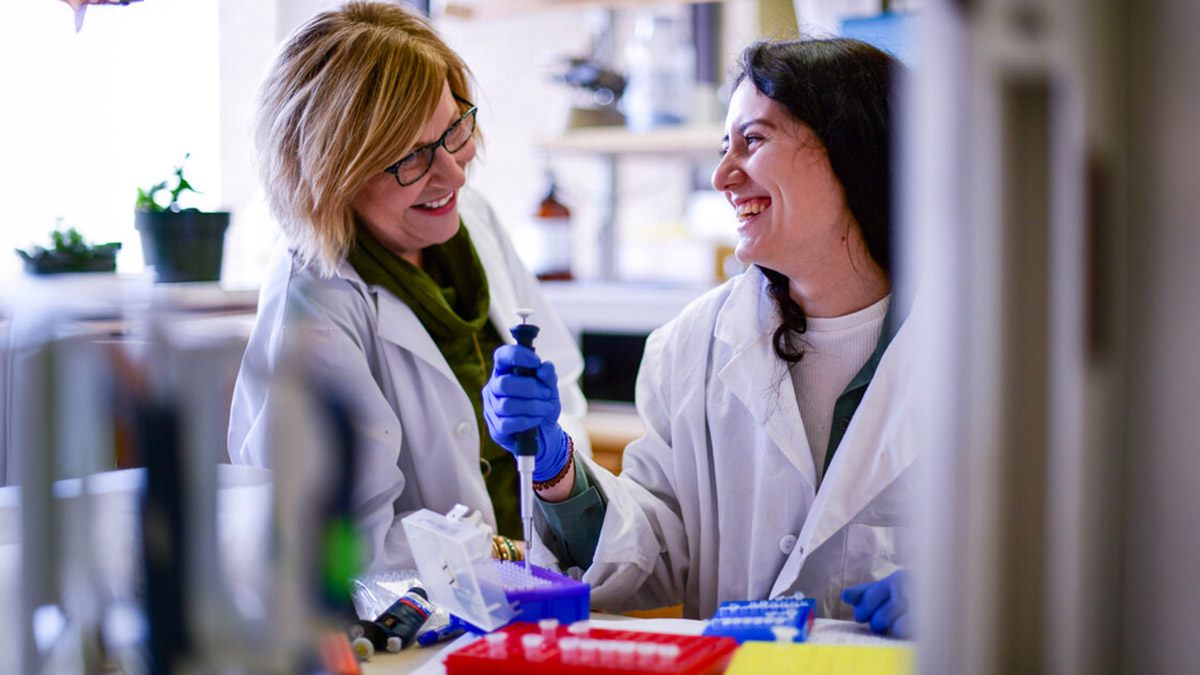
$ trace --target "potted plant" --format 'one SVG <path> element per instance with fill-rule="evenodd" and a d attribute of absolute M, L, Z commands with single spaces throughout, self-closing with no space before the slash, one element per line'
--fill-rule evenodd
<path fill-rule="evenodd" d="M 22 258 L 26 271 L 31 274 L 50 274 L 76 272 L 114 272 L 116 267 L 116 256 L 122 244 L 117 242 L 89 245 L 75 227 L 63 230 L 61 218 L 54 229 L 50 234 L 51 248 L 35 245 L 23 250 L 17 248 L 16 253 Z"/>
<path fill-rule="evenodd" d="M 205 212 L 195 208 L 181 208 L 179 201 L 181 195 L 187 192 L 200 193 L 186 180 L 182 163 L 174 168 L 173 178 L 155 184 L 147 189 L 139 188 L 135 210 L 135 225 L 141 236 L 146 264 L 154 267 L 157 282 L 213 281 L 219 280 L 223 253 L 224 236 L 230 220 L 229 212 Z"/>

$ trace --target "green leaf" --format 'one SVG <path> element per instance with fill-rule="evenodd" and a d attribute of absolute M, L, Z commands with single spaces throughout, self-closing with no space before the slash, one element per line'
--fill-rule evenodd
<path fill-rule="evenodd" d="M 151 212 L 160 212 L 165 210 L 155 199 L 156 195 L 167 187 L 168 182 L 165 180 L 151 186 L 148 190 L 142 188 L 138 188 L 138 196 L 134 207 L 139 210 Z"/>
<path fill-rule="evenodd" d="M 138 187 L 138 196 L 134 207 L 139 210 L 151 212 L 180 211 L 179 199 L 184 192 L 191 192 L 197 194 L 202 194 L 184 177 L 184 166 L 191 153 L 186 153 L 183 162 L 173 168 L 173 179 L 169 179 L 153 185 L 148 191 Z M 166 190 L 169 195 L 169 202 L 165 205 L 160 203 L 156 198 L 159 192 Z M 173 187 L 167 187 L 173 182 Z"/>

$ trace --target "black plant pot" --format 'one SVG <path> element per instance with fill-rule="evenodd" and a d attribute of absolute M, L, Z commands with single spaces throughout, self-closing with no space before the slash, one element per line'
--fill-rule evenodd
<path fill-rule="evenodd" d="M 224 237 L 230 218 L 229 212 L 202 212 L 193 208 L 176 212 L 135 212 L 135 225 L 140 234 L 146 264 L 154 267 L 157 282 L 219 281 L 222 262 Z"/>

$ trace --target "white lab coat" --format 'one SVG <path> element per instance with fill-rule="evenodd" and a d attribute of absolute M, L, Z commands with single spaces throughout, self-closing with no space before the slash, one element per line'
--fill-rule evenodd
<path fill-rule="evenodd" d="M 817 600 L 819 617 L 850 618 L 850 610 L 837 597 L 843 587 L 880 578 L 907 564 L 904 526 L 912 492 L 914 448 L 911 416 L 905 412 L 910 386 L 911 318 L 891 342 L 819 488 L 792 382 L 770 344 L 777 313 L 761 272 L 754 268 L 693 302 L 681 315 L 649 337 L 637 385 L 637 405 L 648 432 L 626 448 L 619 478 L 584 459 L 594 483 L 607 497 L 607 510 L 594 560 L 582 578 L 593 585 L 593 606 L 617 610 L 684 604 L 684 616 L 707 618 L 722 601 L 766 598 L 799 592 Z"/>
<path fill-rule="evenodd" d="M 369 570 L 415 568 L 399 519 L 421 507 L 444 513 L 459 502 L 481 512 L 488 525 L 495 526 L 494 513 L 480 469 L 480 439 L 471 402 L 433 341 L 411 309 L 389 291 L 365 283 L 345 260 L 332 278 L 324 279 L 298 264 L 283 246 L 275 252 L 261 290 L 256 320 L 235 386 L 228 439 L 232 462 L 271 467 L 266 434 L 269 406 L 268 381 L 281 356 L 300 345 L 306 355 L 304 362 L 352 397 L 360 434 L 358 482 L 354 508 L 368 543 Z M 562 408 L 560 423 L 574 438 L 577 452 L 585 456 L 591 452 L 581 421 L 587 406 L 578 385 L 583 363 L 574 340 L 556 313 L 545 302 L 535 278 L 526 270 L 488 205 L 477 195 L 465 189 L 459 193 L 459 211 L 485 271 L 490 287 L 489 317 L 504 340 L 513 342 L 507 328 L 518 321 L 513 312 L 522 306 L 535 310 L 531 321 L 542 328 L 534 345 L 540 355 L 556 364 Z"/>

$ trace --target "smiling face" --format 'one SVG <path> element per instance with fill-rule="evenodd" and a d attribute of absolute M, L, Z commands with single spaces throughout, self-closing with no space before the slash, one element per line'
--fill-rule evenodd
<path fill-rule="evenodd" d="M 813 131 L 790 115 L 785 107 L 761 93 L 748 78 L 743 80 L 734 91 L 727 115 L 722 159 L 712 177 L 713 188 L 725 194 L 738 218 L 736 257 L 743 263 L 760 265 L 796 279 L 826 267 L 831 256 L 845 255 L 848 237 L 861 237 L 846 202 L 842 187 L 833 172 L 825 149 Z"/>
<path fill-rule="evenodd" d="M 392 174 L 381 172 L 369 179 L 351 203 L 351 208 L 372 236 L 395 254 L 419 266 L 421 249 L 447 241 L 457 232 L 459 225 L 457 206 L 458 191 L 465 183 L 465 169 L 476 154 L 476 144 L 474 138 L 452 155 L 443 146 L 437 149 L 429 172 L 410 186 L 400 186 Z M 408 152 L 437 141 L 451 124 L 458 120 L 462 113 L 446 84 L 437 108 L 420 135 Z"/>

